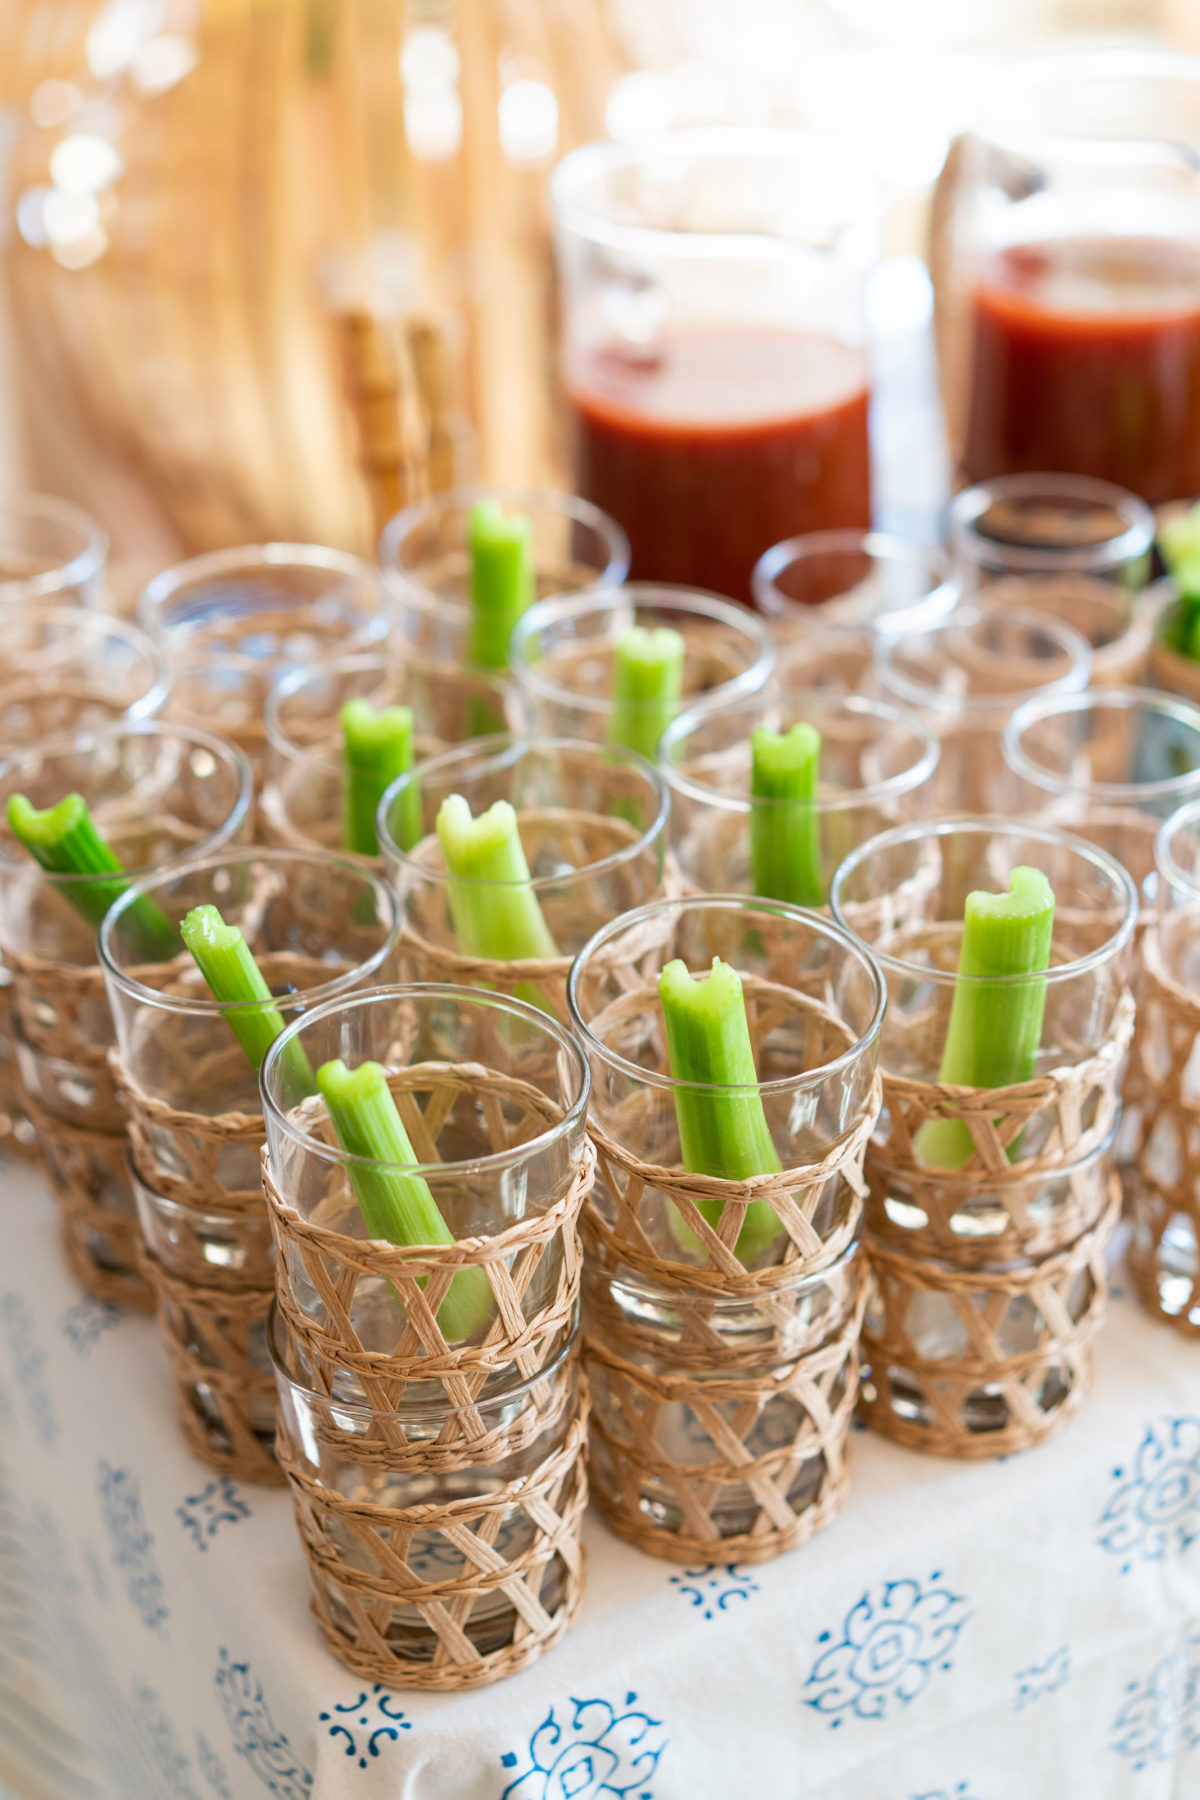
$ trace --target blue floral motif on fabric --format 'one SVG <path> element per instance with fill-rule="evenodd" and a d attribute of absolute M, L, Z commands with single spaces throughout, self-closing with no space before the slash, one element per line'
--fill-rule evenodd
<path fill-rule="evenodd" d="M 147 1629 L 159 1629 L 169 1616 L 165 1589 L 154 1552 L 154 1539 L 144 1520 L 139 1483 L 131 1471 L 112 1468 L 105 1460 L 98 1464 L 98 1488 L 101 1516 L 109 1541 L 111 1560 L 122 1577 L 131 1602 Z"/>
<path fill-rule="evenodd" d="M 709 1564 L 673 1573 L 668 1579 L 694 1607 L 700 1609 L 704 1620 L 712 1620 L 735 1600 L 745 1600 L 760 1590 L 757 1582 L 735 1563 L 726 1565 Z"/>
<path fill-rule="evenodd" d="M 1042 1661 L 1017 1672 L 1014 1677 L 1017 1687 L 1014 1707 L 1018 1710 L 1063 1687 L 1069 1678 L 1070 1672 L 1069 1647 L 1061 1646 Z"/>
<path fill-rule="evenodd" d="M 0 1296 L 0 1325 L 4 1332 L 15 1390 L 24 1408 L 37 1440 L 44 1448 L 53 1449 L 59 1440 L 60 1425 L 46 1380 L 46 1354 L 40 1347 L 32 1315 L 23 1297 L 14 1291 Z"/>
<path fill-rule="evenodd" d="M 637 1693 L 626 1692 L 623 1711 L 601 1698 L 568 1700 L 560 1723 L 553 1706 L 532 1735 L 525 1755 L 529 1765 L 505 1788 L 501 1800 L 612 1800 L 616 1796 L 635 1800 L 654 1800 L 651 1782 L 668 1742 L 662 1723 L 637 1707 Z M 525 1759 L 510 1751 L 500 1759 L 504 1767 L 514 1770 Z"/>
<path fill-rule="evenodd" d="M 192 1533 L 197 1548 L 204 1553 L 223 1524 L 234 1524 L 251 1516 L 251 1509 L 229 1476 L 211 1480 L 198 1494 L 187 1497 L 177 1509 L 177 1516 L 184 1528 Z"/>
<path fill-rule="evenodd" d="M 215 1679 L 218 1696 L 238 1755 L 243 1757 L 265 1787 L 280 1800 L 306 1800 L 312 1793 L 313 1777 L 292 1750 L 286 1735 L 276 1729 L 260 1683 L 254 1678 L 247 1663 L 232 1661 L 228 1651 L 222 1647 Z"/>
<path fill-rule="evenodd" d="M 1182 1745 L 1193 1749 L 1200 1741 L 1200 1634 L 1193 1634 L 1177 1649 L 1168 1653 L 1159 1661 L 1144 1682 L 1130 1681 L 1126 1688 L 1126 1698 L 1111 1729 L 1111 1748 L 1115 1753 L 1132 1761 L 1135 1772 L 1153 1763 L 1173 1762 Z"/>
<path fill-rule="evenodd" d="M 358 1767 L 367 1769 L 369 1760 L 378 1758 L 384 1745 L 398 1740 L 400 1731 L 410 1730 L 413 1724 L 406 1716 L 395 1695 L 378 1682 L 371 1690 L 362 1689 L 355 1700 L 320 1713 L 319 1720 L 327 1725 L 330 1739 L 345 1738 L 345 1756 L 356 1759 Z"/>
<path fill-rule="evenodd" d="M 128 1316 L 119 1308 L 91 1297 L 84 1297 L 67 1309 L 60 1319 L 60 1328 L 77 1353 L 83 1355 L 89 1352 L 104 1333 L 122 1322 Z"/>
<path fill-rule="evenodd" d="M 911 1800 L 975 1800 L 969 1782 L 964 1781 L 957 1784 L 953 1789 L 941 1788 L 912 1795 Z"/>
<path fill-rule="evenodd" d="M 197 1730 L 194 1734 L 197 1766 L 202 1777 L 218 1800 L 232 1800 L 232 1794 L 227 1774 L 223 1764 L 202 1733 Z"/>
<path fill-rule="evenodd" d="M 1135 1563 L 1161 1561 L 1170 1554 L 1184 1552 L 1200 1533 L 1200 1417 L 1183 1417 L 1161 1420 L 1147 1427 L 1130 1469 L 1119 1467 L 1112 1472 L 1117 1485 L 1098 1521 L 1098 1543 L 1111 1554 L 1123 1558 L 1122 1573 L 1129 1573 Z"/>
<path fill-rule="evenodd" d="M 134 1692 L 131 1710 L 132 1724 L 143 1749 L 154 1768 L 158 1779 L 156 1791 L 172 1800 L 197 1800 L 196 1792 L 189 1778 L 189 1761 L 178 1744 L 172 1723 L 166 1714 L 156 1692 L 143 1684 Z"/>
<path fill-rule="evenodd" d="M 866 1592 L 848 1613 L 837 1642 L 832 1631 L 821 1632 L 818 1643 L 829 1646 L 818 1654 L 805 1687 L 806 1703 L 837 1728 L 850 1716 L 869 1721 L 887 1718 L 922 1694 L 936 1671 L 949 1671 L 960 1632 L 971 1617 L 963 1597 L 948 1590 L 939 1571 L 933 1573 L 926 1584 L 910 1578 L 885 1583 L 879 1593 Z"/>

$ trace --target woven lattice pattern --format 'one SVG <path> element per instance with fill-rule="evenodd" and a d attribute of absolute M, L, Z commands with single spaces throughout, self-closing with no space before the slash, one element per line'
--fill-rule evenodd
<path fill-rule="evenodd" d="M 442 1381 L 449 1406 L 468 1406 L 489 1374 L 513 1364 L 532 1376 L 565 1340 L 576 1306 L 581 1276 L 578 1215 L 594 1178 L 594 1159 L 585 1139 L 571 1167 L 565 1165 L 559 1193 L 547 1195 L 548 1207 L 487 1236 L 465 1236 L 446 1246 L 409 1248 L 349 1235 L 361 1227 L 360 1215 L 341 1167 L 331 1166 L 329 1192 L 308 1218 L 287 1202 L 264 1150 L 263 1183 L 279 1253 L 279 1302 L 288 1330 L 311 1358 L 354 1375 L 372 1407 L 392 1412 L 411 1379 Z M 444 1122 L 461 1098 L 478 1109 L 490 1153 L 503 1152 L 545 1131 L 561 1117 L 559 1107 L 531 1084 L 477 1064 L 419 1063 L 388 1076 L 406 1131 L 423 1166 L 439 1163 L 438 1140 Z M 493 1302 L 486 1325 L 470 1343 L 448 1343 L 436 1316 L 457 1271 L 474 1267 L 484 1270 Z M 465 1208 L 479 1177 L 466 1167 L 458 1192 Z"/>
<path fill-rule="evenodd" d="M 1134 1047 L 1143 1126 L 1143 1150 L 1130 1184 L 1129 1208 L 1133 1227 L 1128 1264 L 1144 1306 L 1188 1334 L 1200 1333 L 1200 1279 L 1185 1246 L 1200 1244 L 1200 1094 L 1190 1070 L 1200 1026 L 1200 1001 L 1168 972 L 1158 931 L 1150 930 L 1144 938 L 1140 1016 Z"/>
<path fill-rule="evenodd" d="M 15 1018 L 27 1042 L 41 1055 L 63 1059 L 88 1070 L 97 1086 L 97 1106 L 106 1105 L 114 1113 L 117 1105 L 107 1066 L 107 1052 L 112 1040 L 112 1025 L 102 972 L 98 965 L 80 966 L 43 959 L 5 946 L 4 957 L 13 977 L 12 990 Z"/>
<path fill-rule="evenodd" d="M 30 1103 L 30 1113 L 62 1216 L 64 1244 L 69 1265 L 78 1283 L 93 1297 L 118 1306 L 149 1310 L 153 1299 L 136 1269 L 137 1223 L 128 1179 L 126 1142 L 123 1134 L 96 1132 L 68 1126 Z"/>
<path fill-rule="evenodd" d="M 281 1444 L 280 1454 L 292 1491 L 298 1528 L 312 1576 L 314 1612 L 326 1644 L 354 1673 L 390 1687 L 448 1691 L 484 1685 L 524 1668 L 559 1640 L 579 1607 L 585 1567 L 579 1531 L 586 1499 L 586 1393 L 556 1448 L 523 1475 L 490 1478 L 486 1465 L 471 1469 L 463 1497 L 395 1507 L 323 1484 L 303 1465 L 293 1446 Z M 418 1462 L 407 1473 L 420 1476 L 425 1466 Z"/>
<path fill-rule="evenodd" d="M 585 1327 L 584 1358 L 593 1390 L 592 1473 L 594 1495 L 614 1531 L 650 1553 L 675 1561 L 765 1561 L 795 1546 L 831 1520 L 840 1506 L 847 1482 L 847 1440 L 858 1387 L 858 1338 L 862 1311 L 861 1296 L 838 1333 L 825 1344 L 786 1365 L 740 1367 L 736 1350 L 723 1367 L 719 1352 L 674 1364 L 648 1352 L 635 1335 L 627 1340 L 607 1315 L 597 1336 L 591 1315 Z"/>
<path fill-rule="evenodd" d="M 1110 1173 L 1107 1211 L 1097 1225 L 1055 1256 L 1000 1268 L 965 1270 L 946 1263 L 914 1259 L 868 1241 L 873 1291 L 863 1329 L 863 1356 L 870 1369 L 861 1407 L 868 1425 L 895 1440 L 932 1453 L 963 1458 L 984 1458 L 1029 1448 L 1052 1434 L 1078 1409 L 1091 1383 L 1094 1339 L 1103 1316 L 1107 1293 L 1106 1248 L 1120 1213 L 1120 1186 Z"/>

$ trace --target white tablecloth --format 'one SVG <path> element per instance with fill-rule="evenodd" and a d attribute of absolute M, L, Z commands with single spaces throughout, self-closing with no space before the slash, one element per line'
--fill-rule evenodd
<path fill-rule="evenodd" d="M 575 1629 L 542 1663 L 504 1684 L 454 1698 L 369 1692 L 324 1650 L 308 1612 L 307 1580 L 286 1495 L 218 1480 L 183 1449 L 154 1324 L 81 1300 L 59 1258 L 54 1213 L 39 1174 L 9 1165 L 0 1175 L 0 1788 L 52 1800 L 498 1800 L 796 1800 L 1166 1800 L 1200 1793 L 1200 1350 L 1143 1317 L 1121 1280 L 1100 1347 L 1098 1388 L 1080 1418 L 1044 1450 L 996 1464 L 957 1468 L 855 1433 L 852 1487 L 842 1519 L 806 1546 L 766 1568 L 678 1568 L 641 1556 L 588 1520 L 589 1589 Z"/>

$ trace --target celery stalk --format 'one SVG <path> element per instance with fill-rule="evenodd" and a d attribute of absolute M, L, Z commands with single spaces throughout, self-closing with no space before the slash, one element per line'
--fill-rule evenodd
<path fill-rule="evenodd" d="M 180 934 L 215 999 L 232 1009 L 224 1015 L 253 1069 L 258 1072 L 270 1047 L 285 1028 L 283 1016 L 239 928 L 225 923 L 217 906 L 206 903 L 190 910 L 181 923 Z M 297 1099 L 313 1094 L 317 1090 L 311 1066 L 302 1045 L 293 1038 L 282 1054 Z"/>
<path fill-rule="evenodd" d="M 343 705 L 340 715 L 344 749 L 342 806 L 343 844 L 346 849 L 365 856 L 379 855 L 376 816 L 383 793 L 398 776 L 407 772 L 413 765 L 413 717 L 411 709 L 397 705 L 378 711 L 365 698 L 356 698 Z M 420 795 L 416 785 L 411 783 L 389 822 L 401 850 L 410 849 L 421 837 Z"/>
<path fill-rule="evenodd" d="M 380 1064 L 367 1060 L 351 1071 L 340 1058 L 321 1065 L 316 1078 L 343 1151 L 376 1167 L 351 1164 L 348 1173 L 369 1237 L 402 1246 L 447 1246 L 455 1241 L 423 1176 L 405 1173 L 402 1166 L 416 1167 L 417 1160 Z M 448 1343 L 470 1337 L 487 1322 L 492 1310 L 491 1290 L 484 1270 L 476 1265 L 455 1273 L 436 1316 Z"/>
<path fill-rule="evenodd" d="M 682 1088 L 675 1093 L 675 1113 L 685 1171 L 739 1181 L 780 1170 L 781 1163 L 770 1133 L 760 1094 L 740 978 L 734 969 L 714 956 L 710 974 L 703 980 L 693 978 L 682 960 L 671 960 L 660 973 L 659 984 L 671 1076 L 678 1081 L 736 1090 L 724 1093 Z M 752 1258 L 770 1245 L 779 1233 L 779 1220 L 767 1201 L 753 1201 L 747 1209 L 735 1249 L 743 1259 Z M 724 1202 L 706 1200 L 697 1203 L 707 1222 L 716 1227 Z"/>
<path fill-rule="evenodd" d="M 509 640 L 517 622 L 536 596 L 532 547 L 532 520 L 525 514 L 504 515 L 497 500 L 491 497 L 478 499 L 469 512 L 467 530 L 470 570 L 471 623 L 468 644 L 468 660 L 479 671 L 502 671 L 507 668 Z M 501 706 L 473 696 L 468 707 L 468 736 L 492 735 L 506 729 Z"/>
<path fill-rule="evenodd" d="M 1009 893 L 970 892 L 966 900 L 958 972 L 965 979 L 955 984 L 938 1081 L 983 1089 L 1009 1086 L 1032 1078 L 1041 1039 L 1047 983 L 1037 978 L 1049 965 L 1055 901 L 1050 883 L 1040 870 L 1019 866 L 1011 872 Z M 960 1170 L 975 1152 L 969 1129 L 961 1119 L 934 1119 L 923 1125 L 916 1142 L 916 1151 L 926 1166 Z M 1035 978 L 1025 981 L 1011 979 L 1025 974 Z"/>
<path fill-rule="evenodd" d="M 627 630 L 615 645 L 612 711 L 607 734 L 609 743 L 640 753 L 652 762 L 656 760 L 661 736 L 678 712 L 683 683 L 685 640 L 679 632 L 669 627 L 648 628 L 634 625 Z"/>
<path fill-rule="evenodd" d="M 821 863 L 820 821 L 814 803 L 817 792 L 821 738 L 813 726 L 800 722 L 784 735 L 762 727 L 752 732 L 752 799 L 764 802 L 751 810 L 751 845 L 754 892 L 760 896 L 810 907 L 824 906 L 826 895 Z"/>
<path fill-rule="evenodd" d="M 14 834 L 43 870 L 50 874 L 92 876 L 96 879 L 65 884 L 60 891 L 86 923 L 97 929 L 113 902 L 128 890 L 129 884 L 119 859 L 98 832 L 82 796 L 72 792 L 52 808 L 38 811 L 24 795 L 14 794 L 7 800 L 7 819 Z M 130 903 L 129 921 L 141 935 L 147 960 L 168 960 L 176 948 L 175 934 L 164 912 L 146 895 Z"/>
<path fill-rule="evenodd" d="M 531 880 L 514 809 L 508 801 L 498 801 L 474 819 L 466 799 L 453 794 L 441 804 L 435 825 L 446 865 L 449 906 L 460 946 L 467 955 L 504 962 L 557 957 L 559 951 L 547 927 Z M 516 996 L 544 1011 L 553 1011 L 538 985 L 524 982 L 515 988 Z"/>

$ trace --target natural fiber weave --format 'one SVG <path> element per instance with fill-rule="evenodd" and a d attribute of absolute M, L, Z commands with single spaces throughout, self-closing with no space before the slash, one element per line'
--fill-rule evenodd
<path fill-rule="evenodd" d="M 649 1161 L 629 1146 L 658 1142 L 678 1150 L 673 1104 L 665 1090 L 641 1085 L 617 1106 L 592 1105 L 588 1126 L 599 1164 L 597 1190 L 588 1210 L 588 1232 L 611 1267 L 620 1263 L 654 1281 L 678 1281 L 682 1275 L 699 1290 L 725 1295 L 762 1292 L 794 1278 L 800 1265 L 816 1270 L 836 1260 L 858 1234 L 866 1188 L 862 1159 L 881 1104 L 881 1087 L 876 1076 L 855 1121 L 814 1162 L 738 1181 L 686 1173 L 676 1162 Z M 783 983 L 744 974 L 743 986 L 750 1037 L 758 1068 L 763 1069 L 762 1045 L 783 1022 L 795 1028 L 795 1044 L 788 1047 L 797 1070 L 817 1070 L 852 1046 L 853 1034 L 823 1002 Z M 772 1267 L 748 1269 L 735 1250 L 749 1204 L 765 1201 L 776 1214 L 781 1228 Z M 622 1025 L 657 1007 L 657 984 L 639 980 L 590 1021 L 595 1036 L 608 1043 L 619 1042 Z M 654 1228 L 666 1207 L 671 1207 L 704 1258 L 694 1266 Z M 721 1211 L 714 1225 L 700 1211 L 701 1204 L 721 1203 Z"/>
<path fill-rule="evenodd" d="M 62 1216 L 64 1244 L 69 1265 L 77 1281 L 92 1297 L 120 1307 L 149 1311 L 153 1305 L 152 1295 L 136 1269 L 137 1222 L 128 1179 L 125 1134 L 90 1131 L 61 1122 L 30 1101 L 29 1111 Z"/>
<path fill-rule="evenodd" d="M 409 1381 L 441 1381 L 449 1406 L 469 1406 L 489 1374 L 514 1362 L 526 1375 L 534 1375 L 565 1338 L 577 1304 L 582 1262 L 576 1223 L 594 1179 L 594 1155 L 584 1139 L 577 1164 L 544 1212 L 527 1216 L 487 1236 L 468 1236 L 446 1246 L 406 1247 L 350 1236 L 332 1221 L 358 1222 L 360 1214 L 341 1169 L 331 1169 L 331 1190 L 311 1218 L 305 1218 L 283 1197 L 265 1148 L 262 1157 L 263 1184 L 279 1254 L 279 1304 L 288 1329 L 310 1358 L 355 1375 L 369 1404 L 381 1412 L 394 1412 Z M 388 1078 L 411 1142 L 423 1165 L 438 1163 L 437 1140 L 441 1124 L 464 1093 L 476 1103 L 491 1153 L 500 1153 L 555 1124 L 561 1115 L 558 1106 L 530 1084 L 475 1063 L 426 1062 L 392 1072 Z M 481 1342 L 450 1347 L 436 1316 L 458 1269 L 483 1268 L 495 1302 L 494 1316 Z M 363 1289 L 382 1290 L 391 1289 L 396 1338 L 388 1352 L 368 1348 L 361 1338 L 355 1310 Z M 313 1312 L 306 1310 L 295 1297 L 294 1280 L 299 1271 L 311 1288 Z M 472 1178 L 468 1167 L 461 1180 L 467 1197 Z"/>
<path fill-rule="evenodd" d="M 128 1113 L 128 1132 L 133 1159 L 148 1186 L 165 1197 L 203 1212 L 228 1213 L 232 1216 L 261 1214 L 263 1205 L 260 1182 L 229 1186 L 230 1152 L 243 1151 L 234 1168 L 257 1166 L 265 1134 L 261 1112 L 229 1111 L 212 1116 L 173 1108 L 150 1094 L 135 1081 L 114 1048 L 109 1061 L 118 1094 Z M 229 1063 L 245 1055 L 235 1042 L 229 1052 Z M 203 1085 L 204 1069 L 197 1069 L 197 1088 Z"/>
<path fill-rule="evenodd" d="M 1120 1215 L 1120 1181 L 1110 1174 L 1106 1211 L 1098 1224 L 1065 1249 L 1041 1260 L 967 1271 L 947 1263 L 910 1258 L 868 1238 L 867 1249 L 873 1290 L 862 1333 L 863 1359 L 870 1366 L 860 1409 L 869 1426 L 894 1440 L 929 1453 L 965 1459 L 989 1458 L 1032 1447 L 1059 1429 L 1077 1410 L 1092 1383 L 1094 1338 L 1104 1315 L 1107 1293 L 1106 1249 Z M 931 1338 L 945 1345 L 942 1355 L 921 1351 Z"/>
<path fill-rule="evenodd" d="M 0 994 L 0 1150 L 7 1154 L 35 1160 L 39 1154 L 36 1136 L 29 1114 L 28 1103 L 15 1054 L 15 1049 L 5 1003 Z"/>
<path fill-rule="evenodd" d="M 1130 1172 L 1129 1207 L 1133 1230 L 1127 1259 L 1133 1282 L 1145 1307 L 1188 1335 L 1200 1334 L 1200 1278 L 1195 1251 L 1200 1245 L 1200 1098 L 1189 1070 L 1200 1031 L 1200 999 L 1168 973 L 1158 929 L 1152 929 L 1143 937 L 1139 1026 L 1134 1045 L 1137 1096 L 1142 1108 L 1143 1145 L 1137 1167 Z M 1164 1256 L 1164 1241 L 1169 1235 L 1179 1241 L 1174 1255 Z M 1190 1233 L 1192 1256 L 1185 1250 Z"/>
<path fill-rule="evenodd" d="M 112 1040 L 112 1027 L 102 970 L 97 963 L 81 965 L 43 959 L 5 945 L 4 963 L 11 972 L 13 1005 L 17 1025 L 31 1047 L 41 1055 L 62 1059 L 87 1069 L 96 1084 L 96 1107 L 116 1111 L 116 1099 L 107 1068 L 107 1052 Z"/>
<path fill-rule="evenodd" d="M 723 1368 L 719 1352 L 680 1365 L 649 1353 L 635 1334 L 627 1338 L 613 1322 L 611 1309 L 586 1321 L 583 1357 L 593 1389 L 592 1480 L 594 1497 L 614 1531 L 647 1552 L 674 1561 L 762 1562 L 793 1548 L 829 1522 L 842 1504 L 848 1473 L 848 1435 L 858 1391 L 858 1340 L 865 1294 L 860 1285 L 858 1300 L 837 1334 L 820 1347 L 787 1364 L 744 1367 L 735 1349 Z"/>
<path fill-rule="evenodd" d="M 1133 1031 L 1135 1006 L 1128 989 L 1118 999 L 1108 1037 L 1097 1051 L 1026 1081 L 1001 1088 L 983 1089 L 883 1073 L 885 1135 L 879 1146 L 879 1157 L 915 1187 L 944 1179 L 944 1171 L 929 1171 L 919 1154 L 916 1142 L 924 1125 L 932 1119 L 960 1120 L 970 1133 L 975 1152 L 958 1174 L 1021 1179 L 1080 1161 L 1104 1143 L 1114 1129 L 1120 1102 L 1120 1080 Z M 932 1007 L 924 1013 L 889 1018 L 889 1060 L 936 1067 L 945 1027 Z"/>
<path fill-rule="evenodd" d="M 660 874 L 650 849 L 591 879 L 591 868 L 638 842 L 641 832 L 621 816 L 558 808 L 520 808 L 518 816 L 522 845 L 532 868 L 544 851 L 578 873 L 543 898 L 543 911 L 550 934 L 558 941 L 584 942 L 610 920 L 653 900 L 673 897 L 681 889 L 672 857 L 665 856 Z M 466 955 L 458 949 L 448 908 L 443 855 L 436 835 L 423 839 L 409 854 L 411 861 L 432 871 L 428 880 L 407 876 L 400 950 L 410 980 L 487 989 L 524 999 L 536 988 L 540 1005 L 562 1023 L 570 1023 L 565 991 L 574 956 L 501 960 Z M 670 920 L 648 919 L 634 946 L 623 942 L 619 952 L 627 959 L 661 943 L 670 928 Z M 621 764 L 613 764 L 613 805 L 629 799 L 628 773 Z"/>
<path fill-rule="evenodd" d="M 360 1677 L 394 1688 L 446 1692 L 481 1686 L 514 1673 L 539 1658 L 561 1638 L 577 1611 L 583 1590 L 584 1558 L 579 1532 L 587 1496 L 586 1457 L 587 1395 L 583 1388 L 576 1415 L 560 1445 L 529 1473 L 497 1483 L 493 1491 L 396 1509 L 319 1484 L 281 1442 L 280 1460 L 292 1491 L 296 1519 L 313 1583 L 313 1608 L 322 1636 L 333 1653 Z M 510 1538 L 528 1539 L 507 1556 L 503 1534 L 507 1525 Z M 439 1555 L 456 1572 L 440 1580 L 436 1573 Z"/>
<path fill-rule="evenodd" d="M 274 1419 L 276 1391 L 267 1351 L 266 1321 L 274 1295 L 274 1287 L 192 1281 L 169 1272 L 143 1244 L 138 1255 L 138 1268 L 154 1295 L 160 1332 L 176 1384 L 178 1415 L 183 1435 L 193 1453 L 223 1474 L 250 1482 L 278 1485 L 284 1480 L 273 1455 L 273 1429 L 264 1431 L 263 1420 Z"/>

